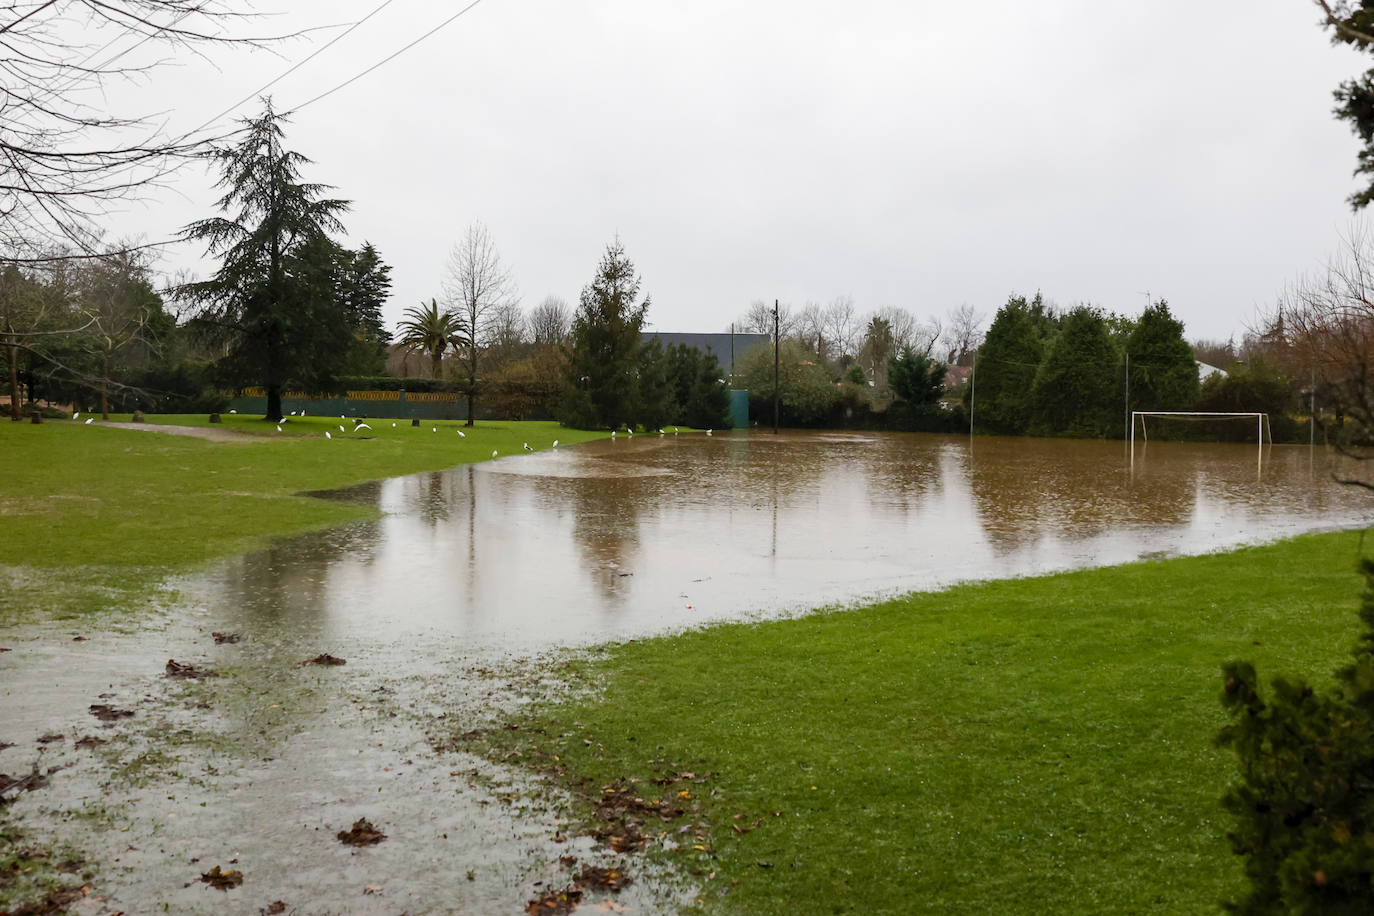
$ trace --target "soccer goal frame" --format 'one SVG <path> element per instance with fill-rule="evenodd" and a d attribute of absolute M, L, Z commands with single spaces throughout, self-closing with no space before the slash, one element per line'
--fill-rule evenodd
<path fill-rule="evenodd" d="M 1269 445 L 1273 446 L 1272 433 L 1267 412 L 1217 412 L 1195 411 L 1131 411 L 1130 443 L 1133 453 L 1137 419 L 1138 417 L 1143 441 L 1148 443 L 1148 433 L 1145 421 L 1147 417 L 1163 417 L 1200 420 L 1207 419 L 1235 419 L 1254 418 L 1257 424 L 1257 444 L 1261 455 L 1266 433 L 1268 433 Z"/>

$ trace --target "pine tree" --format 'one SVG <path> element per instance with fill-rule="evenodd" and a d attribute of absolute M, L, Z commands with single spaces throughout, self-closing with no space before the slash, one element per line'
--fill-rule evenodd
<path fill-rule="evenodd" d="M 1130 332 L 1125 343 L 1130 362 L 1129 389 L 1131 410 L 1191 410 L 1196 403 L 1199 391 L 1199 378 L 1192 348 L 1185 339 L 1183 324 L 1171 316 L 1166 301 L 1162 300 L 1146 308 Z"/>
<path fill-rule="evenodd" d="M 637 367 L 641 346 L 641 333 L 650 300 L 647 296 L 636 304 L 641 282 L 618 239 L 606 248 L 594 280 L 583 288 L 571 329 L 567 368 L 560 417 L 564 424 L 578 428 L 613 428 L 636 421 L 632 415 L 638 395 Z"/>
<path fill-rule="evenodd" d="M 975 369 L 976 379 L 971 396 L 976 398 L 975 423 L 980 431 L 1015 435 L 1025 433 L 1031 420 L 1030 392 L 1048 340 L 1055 332 L 1056 320 L 1038 294 L 1029 302 L 1022 296 L 1012 296 L 996 315 L 979 350 Z"/>
<path fill-rule="evenodd" d="M 1070 311 L 1061 319 L 1058 333 L 1049 344 L 1034 377 L 1030 393 L 1031 429 L 1037 433 L 1097 437 L 1108 435 L 1120 415 L 1117 397 L 1117 367 L 1119 358 L 1111 342 L 1103 315 L 1094 308 L 1078 307 Z"/>
<path fill-rule="evenodd" d="M 343 231 L 338 216 L 347 209 L 347 202 L 322 197 L 328 186 L 303 182 L 299 172 L 310 160 L 283 147 L 283 120 L 266 101 L 262 115 L 246 121 L 243 139 L 236 147 L 218 150 L 212 155 L 222 171 L 218 186 L 226 190 L 217 207 L 227 215 L 194 222 L 183 231 L 186 238 L 206 242 L 210 253 L 221 258 L 221 267 L 211 279 L 186 285 L 182 291 L 199 306 L 198 323 L 228 350 L 217 365 L 222 378 L 237 385 L 259 383 L 267 390 L 267 419 L 281 419 L 281 394 L 288 382 L 315 390 L 329 390 L 346 354 L 350 335 L 348 319 L 337 301 L 334 277 L 336 247 L 328 234 Z"/>

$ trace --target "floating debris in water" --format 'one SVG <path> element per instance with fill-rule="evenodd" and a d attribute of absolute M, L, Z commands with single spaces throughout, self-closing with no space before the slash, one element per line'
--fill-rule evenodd
<path fill-rule="evenodd" d="M 309 666 L 316 665 L 337 666 L 347 664 L 345 659 L 333 656 L 326 653 L 323 653 L 313 658 L 299 663 L 299 666 Z"/>
<path fill-rule="evenodd" d="M 93 704 L 89 706 L 89 712 L 102 721 L 110 722 L 123 718 L 129 718 L 134 716 L 134 712 L 130 710 L 122 710 L 106 704 Z"/>
<path fill-rule="evenodd" d="M 337 835 L 338 839 L 343 843 L 354 846 L 360 846 L 376 844 L 387 838 L 385 834 L 380 831 L 365 818 L 359 818 L 349 831 L 340 831 Z"/>
<path fill-rule="evenodd" d="M 241 886 L 244 877 L 240 871 L 232 869 L 223 872 L 220 866 L 215 866 L 207 872 L 202 874 L 198 880 L 222 891 Z"/>
<path fill-rule="evenodd" d="M 238 643 L 242 637 L 237 633 L 229 633 L 216 631 L 211 634 L 216 644 L 231 644 Z"/>
<path fill-rule="evenodd" d="M 179 663 L 170 658 L 165 667 L 165 676 L 174 679 L 199 679 L 216 676 L 214 672 L 205 669 L 201 669 L 189 664 Z"/>

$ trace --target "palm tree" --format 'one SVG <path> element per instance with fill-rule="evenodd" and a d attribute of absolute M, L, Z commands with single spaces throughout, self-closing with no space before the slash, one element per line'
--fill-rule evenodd
<path fill-rule="evenodd" d="M 456 350 L 467 343 L 467 338 L 462 320 L 456 313 L 449 311 L 440 312 L 436 300 L 432 298 L 428 306 L 414 307 L 407 309 L 398 327 L 399 334 L 398 343 L 409 352 L 421 351 L 430 355 L 433 367 L 433 378 L 440 379 L 443 353 L 449 346 Z"/>

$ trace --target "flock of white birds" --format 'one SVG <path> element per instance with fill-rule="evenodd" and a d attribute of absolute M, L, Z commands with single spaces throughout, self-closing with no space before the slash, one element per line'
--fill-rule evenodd
<path fill-rule="evenodd" d="M 292 417 L 306 417 L 306 410 L 292 410 L 289 417 L 283 417 L 276 425 L 276 432 L 283 432 L 283 425 Z M 372 430 L 372 426 L 356 418 L 352 421 L 355 424 L 351 432 L 355 434 L 362 430 Z M 536 450 L 527 442 L 523 442 L 523 451 L 532 452 Z M 340 433 L 346 434 L 350 431 L 341 423 L 338 427 Z M 626 438 L 633 438 L 634 434 L 633 429 L 626 428 Z M 659 437 L 664 437 L 668 433 L 660 427 L 657 431 Z M 326 429 L 323 434 L 326 439 L 332 439 L 332 432 Z M 467 438 L 462 429 L 455 429 L 460 438 Z M 616 440 L 618 431 L 612 430 L 610 437 L 612 441 Z M 560 440 L 554 439 L 551 447 L 556 450 Z M 73 420 L 80 419 L 80 410 L 73 413 Z M 95 417 L 89 417 L 83 422 L 88 425 L 94 421 Z M 492 450 L 491 458 L 498 458 L 498 450 Z M 679 432 L 678 427 L 672 427 L 672 433 L 675 437 Z M 713 429 L 706 429 L 705 434 L 710 437 L 713 433 Z M 431 426 L 431 432 L 438 433 L 438 426 Z M 340 415 L 339 420 L 346 420 L 345 415 Z M 392 422 L 391 427 L 396 428 L 398 423 Z M 237 410 L 230 410 L 230 414 L 235 414 Z"/>

